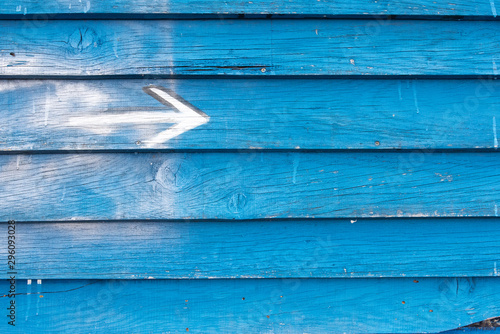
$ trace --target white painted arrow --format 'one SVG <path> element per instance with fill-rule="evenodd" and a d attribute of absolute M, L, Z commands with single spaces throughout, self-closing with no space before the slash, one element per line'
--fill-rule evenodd
<path fill-rule="evenodd" d="M 93 132 L 100 134 L 111 132 L 115 130 L 117 124 L 151 124 L 166 123 L 175 124 L 165 130 L 159 133 L 152 138 L 142 141 L 146 147 L 154 147 L 208 122 L 209 118 L 206 114 L 196 108 L 171 91 L 161 86 L 148 86 L 143 88 L 144 92 L 153 97 L 161 103 L 174 109 L 174 113 L 146 111 L 134 111 L 118 114 L 114 113 L 102 114 L 94 116 L 83 115 L 69 118 L 68 125 L 72 127 L 85 128 Z"/>

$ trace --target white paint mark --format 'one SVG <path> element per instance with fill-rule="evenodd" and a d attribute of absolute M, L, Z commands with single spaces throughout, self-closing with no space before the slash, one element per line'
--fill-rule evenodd
<path fill-rule="evenodd" d="M 498 208 L 497 204 L 495 204 L 494 213 L 497 218 L 498 216 Z"/>
<path fill-rule="evenodd" d="M 492 10 L 493 17 L 497 17 L 497 13 L 495 4 L 494 0 L 490 0 L 491 12 Z"/>
<path fill-rule="evenodd" d="M 293 172 L 292 183 L 295 184 L 296 184 L 296 180 L 297 170 L 300 162 L 300 158 L 297 156 L 295 158 L 293 162 Z"/>
<path fill-rule="evenodd" d="M 27 89 L 33 87 L 37 87 L 41 85 L 40 81 L 34 80 L 26 80 L 29 82 L 21 82 L 13 80 L 11 81 L 3 82 L 0 86 L 0 92 L 12 92 L 17 91 L 23 88 Z"/>
<path fill-rule="evenodd" d="M 412 85 L 413 91 L 414 102 L 417 113 L 419 113 L 418 99 L 417 97 L 416 84 L 414 81 Z"/>
<path fill-rule="evenodd" d="M 498 276 L 497 266 L 497 262 L 495 260 L 494 265 L 494 276 Z"/>
<path fill-rule="evenodd" d="M 90 1 L 87 1 L 85 6 L 83 10 L 84 10 L 84 13 L 86 13 L 90 10 L 91 6 L 91 5 Z"/>
<path fill-rule="evenodd" d="M 19 4 L 16 8 L 16 12 L 20 12 L 22 10 L 22 6 L 20 5 Z"/>
<path fill-rule="evenodd" d="M 19 170 L 20 164 L 20 155 L 17 155 L 16 168 L 16 170 Z"/>
<path fill-rule="evenodd" d="M 163 143 L 201 125 L 206 123 L 209 121 L 209 117 L 201 111 L 197 111 L 173 96 L 172 94 L 160 88 L 150 88 L 151 92 L 155 93 L 160 99 L 169 104 L 179 111 L 179 115 L 175 119 L 180 122 L 178 123 L 167 130 L 162 132 L 155 137 L 145 142 L 149 146 Z"/>
<path fill-rule="evenodd" d="M 46 127 L 48 123 L 49 111 L 49 105 L 46 104 L 45 107 L 44 120 L 44 124 Z"/>
<path fill-rule="evenodd" d="M 498 75 L 498 68 L 496 63 L 495 60 L 492 60 L 492 67 L 494 75 Z"/>
<path fill-rule="evenodd" d="M 28 14 L 27 13 L 27 7 L 25 7 L 24 10 L 24 15 Z"/>
<path fill-rule="evenodd" d="M 115 37 L 114 39 L 113 48 L 114 54 L 116 58 L 119 58 L 117 51 L 118 51 L 118 38 Z"/>
<path fill-rule="evenodd" d="M 37 284 L 40 284 L 38 285 L 42 284 L 42 280 L 40 279 L 38 279 L 37 282 Z"/>
<path fill-rule="evenodd" d="M 73 8 L 72 7 L 71 3 L 70 5 L 69 3 L 69 9 Z"/>
<path fill-rule="evenodd" d="M 63 193 L 60 201 L 62 201 L 60 202 L 64 201 L 65 196 L 66 192 L 66 188 L 64 185 L 63 189 Z"/>
<path fill-rule="evenodd" d="M 44 120 L 44 124 L 46 127 L 48 123 L 49 113 L 49 107 L 54 105 L 56 104 L 51 101 L 50 93 L 50 89 L 47 85 L 47 91 L 45 99 L 45 107 Z"/>
<path fill-rule="evenodd" d="M 36 307 L 36 313 L 35 313 L 38 317 L 39 312 L 39 308 L 40 300 L 42 298 L 37 298 Z M 37 284 L 38 284 L 36 289 L 37 290 L 36 293 L 38 295 L 42 294 L 41 293 L 41 288 L 38 286 L 41 284 L 41 280 L 37 280 Z"/>
<path fill-rule="evenodd" d="M 399 99 L 401 102 L 402 98 L 402 86 L 401 81 L 398 81 L 398 93 Z"/>
<path fill-rule="evenodd" d="M 492 119 L 493 121 L 493 127 L 494 143 L 494 147 L 495 149 L 498 148 L 498 142 L 496 126 L 496 119 L 494 115 Z"/>
<path fill-rule="evenodd" d="M 27 300 L 27 304 L 25 316 L 25 321 L 28 320 L 29 312 L 30 314 L 31 304 L 31 298 L 28 298 Z M 31 295 L 31 288 L 32 290 L 31 283 L 31 279 L 28 279 L 27 282 L 27 295 Z"/>
<path fill-rule="evenodd" d="M 352 224 L 358 221 L 356 220 L 358 219 L 355 219 L 350 221 L 351 223 Z"/>
<path fill-rule="evenodd" d="M 86 115 L 77 116 L 69 118 L 67 125 L 73 127 L 84 128 L 95 133 L 103 135 L 115 131 L 118 124 L 149 124 L 168 123 L 175 124 L 166 130 L 161 132 L 151 139 L 143 141 L 146 147 L 152 147 L 165 142 L 199 126 L 208 122 L 210 117 L 190 105 L 172 92 L 158 86 L 144 87 L 144 91 L 165 105 L 168 105 L 174 108 L 174 113 L 143 111 L 136 111 L 119 114 L 115 114 L 100 115 L 93 117 Z"/>

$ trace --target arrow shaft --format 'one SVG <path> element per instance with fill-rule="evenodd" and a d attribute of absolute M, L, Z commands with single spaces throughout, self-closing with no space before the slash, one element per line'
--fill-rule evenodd
<path fill-rule="evenodd" d="M 143 124 L 166 123 L 178 123 L 192 116 L 176 113 L 169 114 L 162 112 L 130 112 L 123 114 L 119 114 L 99 115 L 90 117 L 88 116 L 75 116 L 70 118 L 68 122 L 70 126 L 79 127 L 93 127 L 106 126 L 118 124 Z"/>

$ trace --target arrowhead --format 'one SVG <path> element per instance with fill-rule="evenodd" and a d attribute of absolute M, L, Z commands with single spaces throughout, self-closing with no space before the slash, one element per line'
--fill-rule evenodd
<path fill-rule="evenodd" d="M 163 104 L 172 108 L 179 114 L 176 118 L 178 123 L 148 140 L 144 141 L 147 147 L 151 147 L 165 142 L 180 135 L 181 134 L 208 122 L 210 117 L 189 103 L 172 91 L 160 86 L 151 85 L 143 88 L 144 92 L 145 92 L 156 99 Z"/>

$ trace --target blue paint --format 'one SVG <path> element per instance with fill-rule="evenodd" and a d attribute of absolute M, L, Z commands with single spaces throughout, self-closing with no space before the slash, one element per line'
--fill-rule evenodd
<path fill-rule="evenodd" d="M 310 278 L 439 277 L 474 277 L 497 276 L 498 254 L 490 250 L 500 247 L 499 219 L 456 218 L 448 219 L 408 219 L 361 219 L 260 221 L 140 222 L 28 223 L 17 223 L 18 278 L 61 279 L 144 279 L 152 277 L 156 279 L 259 278 Z M 0 248 L 0 256 L 7 257 L 6 251 Z"/>
<path fill-rule="evenodd" d="M 185 150 L 266 149 L 337 149 L 439 149 L 494 149 L 496 127 L 491 125 L 500 106 L 500 83 L 495 80 L 410 80 L 408 87 L 399 80 L 263 79 L 179 79 L 174 80 L 118 80 L 0 81 L 0 101 L 5 129 L 0 132 L 0 151 L 97 150 L 122 150 L 139 151 L 145 149 L 145 145 L 139 143 L 167 129 L 171 124 L 144 123 L 140 118 L 136 124 L 120 124 L 107 126 L 112 130 L 99 135 L 99 126 L 93 131 L 90 127 L 64 126 L 74 116 L 93 118 L 111 113 L 126 115 L 136 108 L 154 113 L 161 112 L 171 114 L 175 112 L 143 92 L 143 88 L 153 84 L 171 89 L 209 116 L 210 121 L 154 148 Z M 412 86 L 418 86 L 418 96 L 414 92 Z M 414 103 L 418 97 L 418 114 Z"/>
<path fill-rule="evenodd" d="M 17 219 L 17 328 L 0 321 L 0 333 L 82 332 L 307 333 L 409 333 L 446 331 L 500 315 L 499 304 L 497 275 L 499 163 L 496 119 L 500 96 L 496 77 L 500 36 L 494 0 L 355 2 L 345 0 L 309 2 L 303 0 L 227 2 L 203 0 L 172 0 L 53 1 L 7 0 L 0 3 L 0 107 L 3 111 L 0 133 L 0 220 Z M 169 127 L 177 130 L 177 135 L 146 145 Z M 192 115 L 206 115 L 208 123 L 169 115 Z M 473 329 L 457 329 L 449 333 L 474 333 Z M 144 87 L 157 87 L 163 97 Z M 6 248 L 0 247 L 0 257 L 7 257 Z M 0 289 L 8 291 L 5 279 Z"/>
<path fill-rule="evenodd" d="M 454 1 L 453 3 L 443 0 L 434 1 L 430 0 L 422 0 L 409 2 L 402 0 L 387 2 L 350 1 L 346 0 L 334 1 L 322 1 L 314 2 L 314 6 L 306 0 L 259 0 L 235 2 L 223 2 L 211 0 L 175 0 L 167 2 L 160 0 L 123 0 L 101 1 L 86 1 L 56 0 L 43 2 L 26 0 L 4 0 L 0 5 L 0 12 L 4 15 L 46 14 L 42 17 L 51 18 L 59 14 L 73 14 L 72 17 L 87 18 L 94 14 L 101 14 L 100 17 L 111 18 L 115 16 L 126 17 L 139 14 L 146 18 L 162 16 L 173 17 L 197 14 L 211 14 L 215 15 L 232 14 L 245 14 L 251 17 L 257 15 L 261 17 L 268 14 L 303 16 L 317 15 L 321 17 L 325 15 L 331 16 L 356 15 L 362 16 L 377 15 L 442 16 L 465 16 L 496 17 L 496 8 L 493 0 Z"/>
<path fill-rule="evenodd" d="M 401 153 L 391 152 L 276 153 L 271 151 L 262 155 L 263 163 L 256 154 L 227 152 L 220 153 L 66 154 L 0 155 L 0 214 L 3 220 L 38 221 L 145 219 L 233 219 L 407 217 L 494 217 L 500 178 L 497 172 L 500 157 L 496 152 L 484 153 L 465 152 L 459 153 L 432 153 L 427 151 Z M 300 162 L 294 173 L 294 161 L 300 158 Z"/>
<path fill-rule="evenodd" d="M 386 21 L 382 24 L 376 21 L 344 20 L 186 20 L 125 21 L 119 20 L 97 21 L 49 21 L 36 29 L 27 29 L 24 21 L 0 21 L 0 34 L 5 36 L 0 42 L 0 58 L 4 66 L 0 67 L 0 76 L 8 77 L 121 76 L 129 77 L 154 76 L 236 76 L 243 75 L 260 77 L 293 75 L 336 76 L 393 76 L 397 75 L 440 76 L 496 76 L 492 63 L 497 57 L 495 50 L 500 40 L 498 32 L 500 21 L 442 21 L 420 20 Z M 378 28 L 373 32 L 371 26 Z"/>
<path fill-rule="evenodd" d="M 261 332 L 284 333 L 324 333 L 332 330 L 350 333 L 408 333 L 437 332 L 470 324 L 496 315 L 500 312 L 498 291 L 500 280 L 484 278 L 470 279 L 465 278 L 373 279 L 298 279 L 179 280 L 44 280 L 42 289 L 39 294 L 25 295 L 26 289 L 25 281 L 19 281 L 18 312 L 24 315 L 27 299 L 36 299 L 44 313 L 31 313 L 28 321 L 19 318 L 16 328 L 8 328 L 5 321 L 0 322 L 0 331 L 9 333 L 60 332 L 85 332 L 98 333 L 111 331 L 141 333 L 157 332 L 158 327 L 165 332 L 179 333 L 184 332 L 205 333 L 226 332 L 237 333 Z M 0 287 L 4 292 L 7 284 L 2 280 Z"/>

